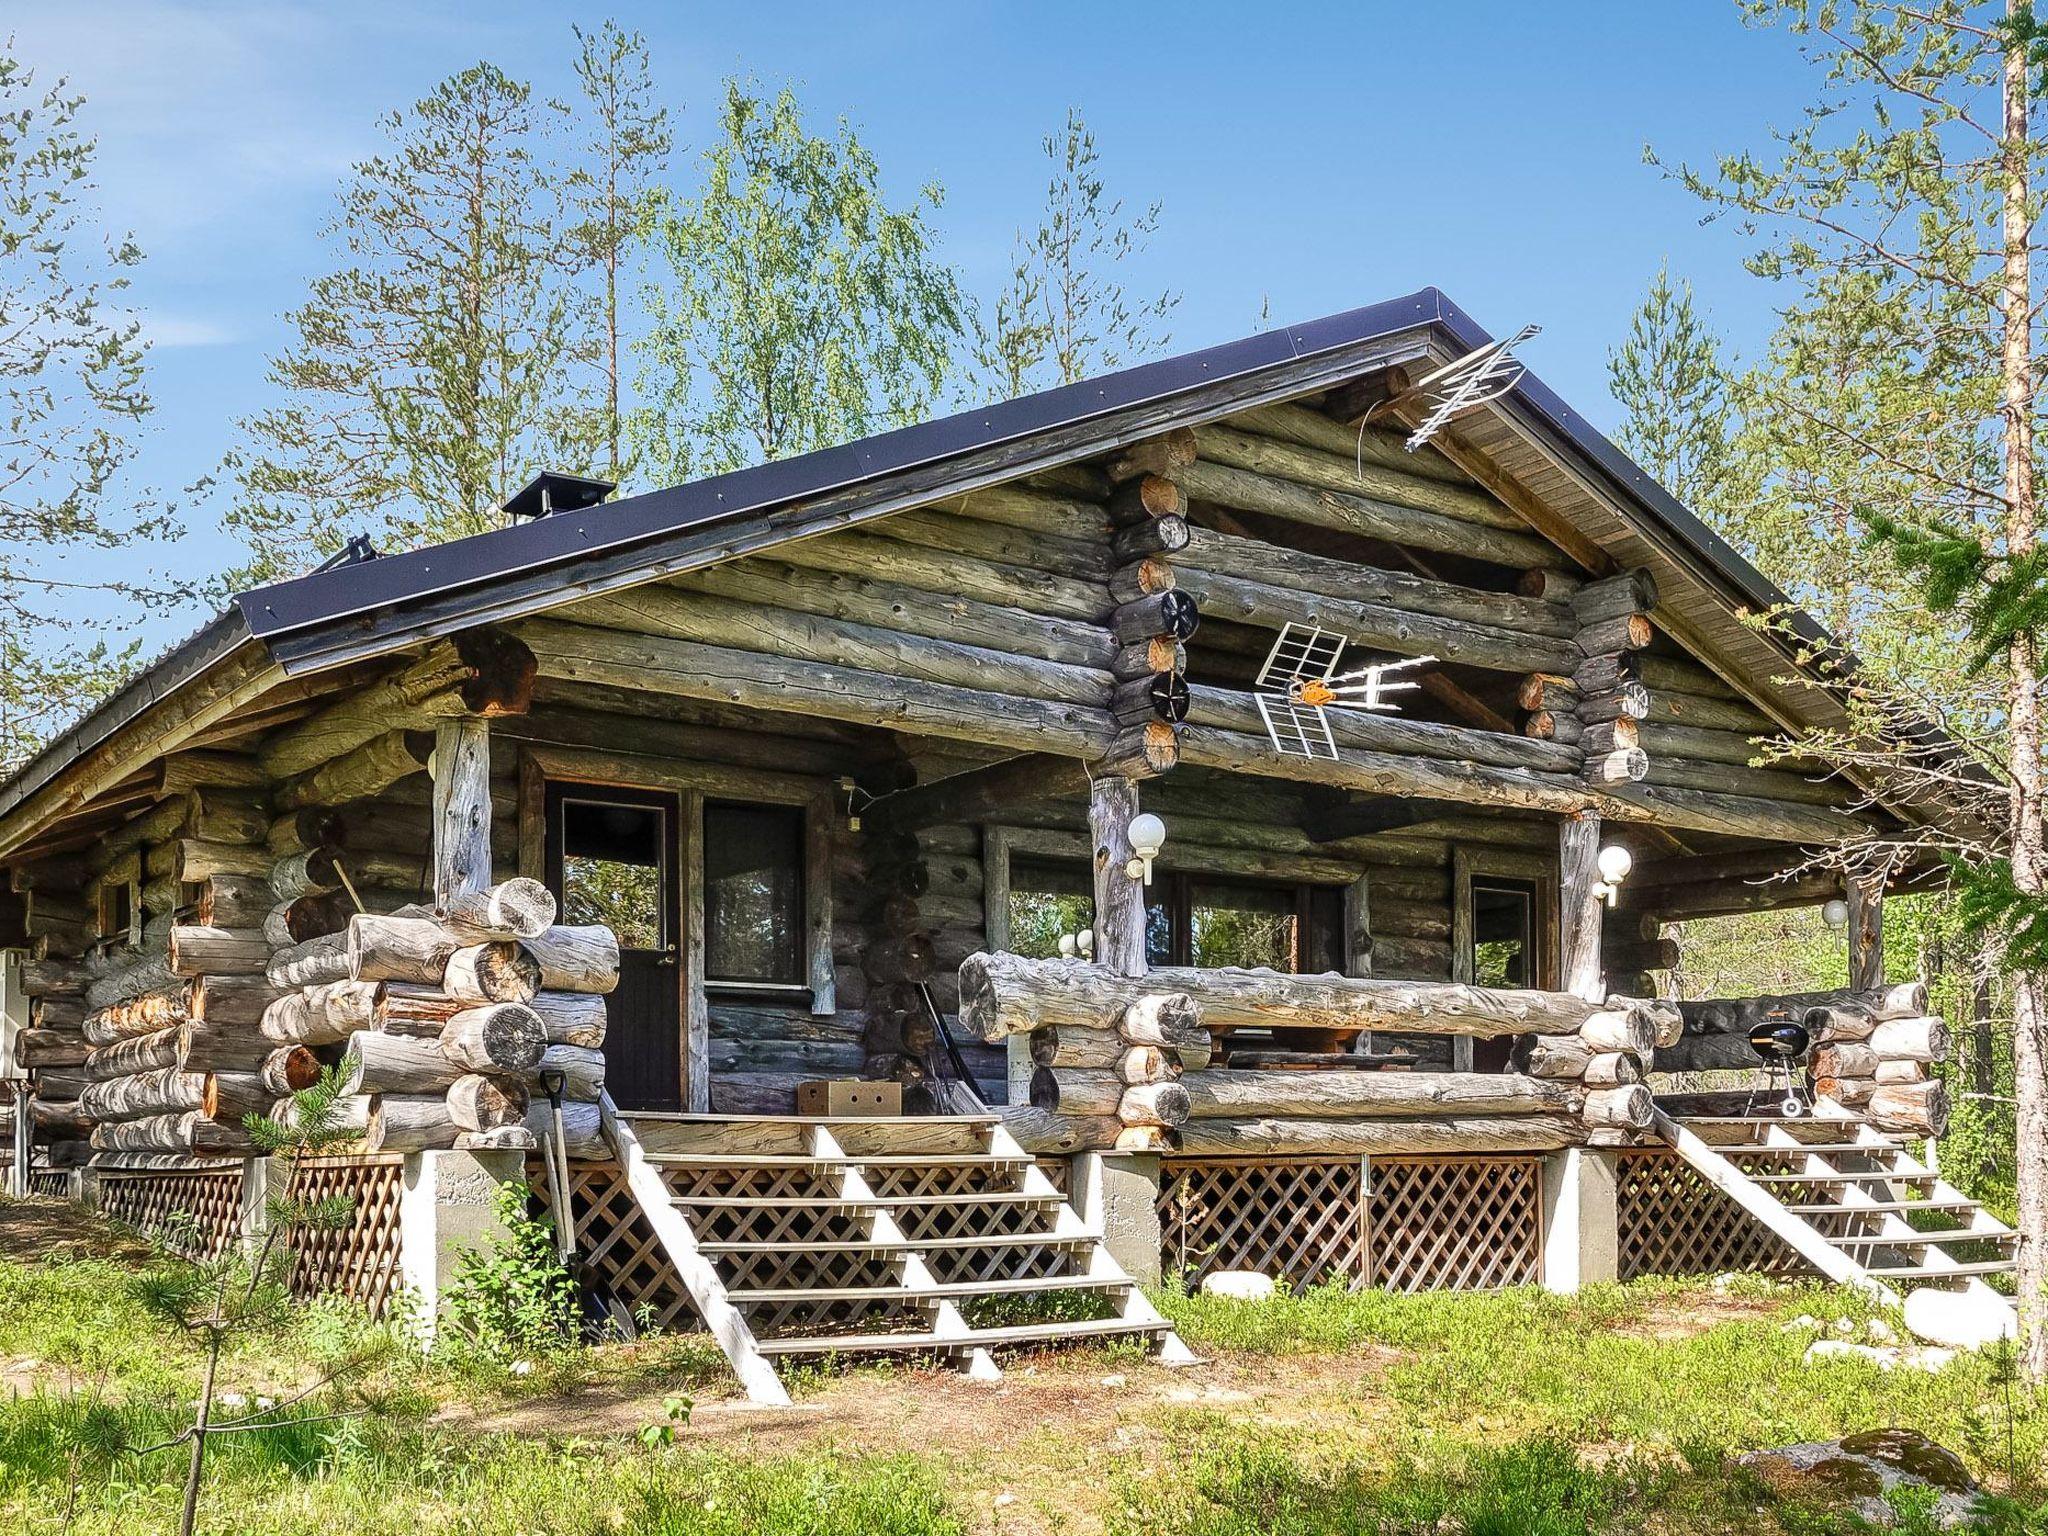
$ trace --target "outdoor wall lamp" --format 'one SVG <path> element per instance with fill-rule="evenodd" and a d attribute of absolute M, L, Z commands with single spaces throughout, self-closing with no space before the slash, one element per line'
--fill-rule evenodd
<path fill-rule="evenodd" d="M 1152 882 L 1152 867 L 1166 840 L 1166 827 L 1159 817 L 1150 813 L 1142 813 L 1132 819 L 1127 829 L 1127 837 L 1135 855 L 1126 865 L 1126 875 L 1149 886 Z"/>
<path fill-rule="evenodd" d="M 1847 902 L 1842 898 L 1838 897 L 1829 900 L 1821 907 L 1821 914 L 1824 921 L 1829 927 L 1838 930 L 1846 928 L 1849 918 L 1849 910 Z"/>
<path fill-rule="evenodd" d="M 1094 937 L 1092 929 L 1083 929 L 1076 933 L 1068 933 L 1060 935 L 1058 945 L 1062 958 L 1092 958 L 1094 949 Z"/>
<path fill-rule="evenodd" d="M 1597 856 L 1597 864 L 1600 880 L 1593 888 L 1595 896 L 1603 899 L 1610 909 L 1617 904 L 1620 886 L 1633 868 L 1632 856 L 1626 848 L 1616 844 L 1609 844 L 1600 849 Z"/>

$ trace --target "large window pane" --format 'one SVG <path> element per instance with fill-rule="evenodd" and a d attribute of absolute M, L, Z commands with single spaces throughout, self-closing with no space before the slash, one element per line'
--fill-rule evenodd
<path fill-rule="evenodd" d="M 1009 909 L 1009 951 L 1030 958 L 1057 958 L 1060 954 L 1059 938 L 1091 927 L 1093 920 L 1092 882 L 1087 867 L 1041 864 L 1012 860 Z"/>
<path fill-rule="evenodd" d="M 802 984 L 806 975 L 803 954 L 804 904 L 803 814 L 800 809 L 711 803 L 704 808 L 705 960 L 707 981 Z"/>
<path fill-rule="evenodd" d="M 578 925 L 602 924 L 612 929 L 624 949 L 658 949 L 666 947 L 662 895 L 667 852 L 666 817 L 657 807 L 566 800 L 561 803 L 562 839 L 563 921 Z"/>
<path fill-rule="evenodd" d="M 1201 967 L 1263 967 L 1285 972 L 1300 971 L 1298 899 L 1295 889 L 1190 881 L 1189 916 L 1192 964 Z"/>

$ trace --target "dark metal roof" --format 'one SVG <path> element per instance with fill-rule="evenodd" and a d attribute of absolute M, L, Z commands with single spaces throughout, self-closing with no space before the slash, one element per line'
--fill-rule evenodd
<path fill-rule="evenodd" d="M 1106 435 L 1118 418 L 1183 397 L 1252 391 L 1263 376 L 1406 334 L 1435 335 L 1455 354 L 1486 345 L 1493 337 L 1438 290 L 1427 288 L 1410 295 L 819 451 L 576 511 L 563 511 L 469 538 L 337 567 L 239 594 L 231 608 L 44 749 L 0 791 L 0 813 L 10 809 L 76 757 L 250 636 L 262 642 L 289 671 L 315 670 L 327 660 L 322 638 L 342 632 L 408 644 L 407 611 L 433 601 L 442 628 L 458 623 L 465 608 L 484 609 L 506 583 L 558 574 L 565 587 L 602 556 L 609 567 L 657 557 L 664 539 L 784 508 L 1008 445 L 1024 446 L 1101 420 Z M 1772 609 L 1789 603 L 1784 594 L 1530 372 L 1513 393 L 1543 426 L 1698 553 L 1741 602 Z M 1824 642 L 1826 633 L 1802 612 L 1792 618 L 1806 639 Z"/>

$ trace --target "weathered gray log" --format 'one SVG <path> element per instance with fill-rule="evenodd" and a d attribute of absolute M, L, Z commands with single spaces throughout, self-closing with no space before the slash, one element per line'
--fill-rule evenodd
<path fill-rule="evenodd" d="M 1177 477 L 1191 497 L 1228 507 L 1384 540 L 1424 550 L 1452 553 L 1515 568 L 1562 568 L 1570 564 L 1560 550 L 1534 534 L 1500 529 L 1346 492 L 1312 487 L 1211 462 L 1197 461 Z"/>
<path fill-rule="evenodd" d="M 1575 1112 L 1583 1095 L 1570 1084 L 1511 1074 L 1210 1069 L 1181 1078 L 1195 1120 L 1269 1115 L 1313 1119 L 1450 1115 L 1508 1115 Z"/>
<path fill-rule="evenodd" d="M 384 984 L 343 979 L 289 992 L 277 998 L 265 1009 L 260 1028 L 265 1039 L 280 1044 L 325 1045 L 343 1042 L 360 1030 L 378 1028 L 381 1018 Z"/>
<path fill-rule="evenodd" d="M 282 988 L 299 988 L 348 979 L 350 974 L 347 933 L 343 931 L 327 934 L 279 949 L 273 953 L 264 975 L 273 985 Z"/>
<path fill-rule="evenodd" d="M 1948 1059 L 1952 1043 L 1949 1028 L 1943 1019 L 1933 1016 L 1888 1020 L 1877 1024 L 1867 1038 L 1867 1044 L 1882 1061 L 1942 1062 Z"/>
<path fill-rule="evenodd" d="M 339 1096 L 329 1101 L 329 1108 L 320 1128 L 324 1132 L 339 1134 L 350 1133 L 360 1136 L 368 1130 L 373 1102 L 370 1095 Z M 270 1118 L 288 1129 L 298 1129 L 301 1119 L 297 1101 L 289 1097 L 282 1097 L 271 1105 Z"/>
<path fill-rule="evenodd" d="M 1035 960 L 1001 953 L 972 955 L 961 967 L 961 1021 L 975 1037 L 990 1041 L 1047 1026 L 1105 1027 L 1139 998 L 1165 989 L 1185 993 L 1196 1001 L 1208 1029 L 1288 1027 L 1488 1036 L 1525 1033 L 1575 1033 L 1600 1006 L 1562 993 L 1496 990 L 1450 983 L 1367 980 L 1330 974 L 1305 976 L 1235 969 L 1157 969 L 1142 978 L 1119 977 L 1105 968 L 1080 961 Z"/>
<path fill-rule="evenodd" d="M 450 955 L 441 978 L 442 990 L 463 1004 L 475 1006 L 492 1003 L 523 1003 L 531 999 L 542 985 L 542 967 L 534 957 L 518 944 L 496 941 L 463 946 Z"/>
<path fill-rule="evenodd" d="M 302 1045 L 289 1045 L 278 1048 L 265 1057 L 259 1074 L 262 1084 L 274 1098 L 286 1097 L 314 1086 L 323 1070 L 320 1062 L 309 1047 Z"/>
<path fill-rule="evenodd" d="M 534 1073 L 535 1079 L 544 1082 L 547 1075 L 558 1072 L 563 1076 L 563 1094 L 566 1099 L 581 1102 L 596 1102 L 605 1084 L 606 1059 L 601 1051 L 567 1045 L 548 1045 Z"/>
<path fill-rule="evenodd" d="M 266 778 L 288 778 L 325 764 L 398 727 L 425 728 L 440 719 L 467 714 L 482 716 L 523 713 L 530 703 L 535 671 L 531 655 L 499 631 L 475 630 L 431 646 L 425 655 L 402 671 L 354 691 L 305 720 L 278 731 L 264 745 L 257 758 Z"/>
<path fill-rule="evenodd" d="M 1655 1101 L 1648 1088 L 1638 1083 L 1625 1086 L 1592 1090 L 1587 1093 L 1581 1112 L 1588 1126 L 1600 1129 L 1639 1130 L 1651 1125 L 1655 1115 Z"/>
<path fill-rule="evenodd" d="M 1565 774 L 1578 772 L 1581 754 L 1561 743 L 1387 715 L 1335 710 L 1330 721 L 1333 738 L 1343 747 Z M 1190 685 L 1188 722 L 1238 732 L 1264 731 L 1254 694 L 1200 685 Z"/>
<path fill-rule="evenodd" d="M 314 806 L 333 806 L 376 795 L 399 781 L 424 771 L 431 751 L 431 737 L 424 733 L 396 730 L 373 739 L 342 756 L 279 784 L 273 799 L 279 808 L 285 810 Z"/>
<path fill-rule="evenodd" d="M 439 985 L 452 956 L 463 946 L 459 940 L 430 919 L 359 913 L 349 920 L 347 944 L 350 977 L 363 981 L 401 981 Z"/>
<path fill-rule="evenodd" d="M 1303 1119 L 1268 1117 L 1190 1120 L 1179 1132 L 1179 1150 L 1186 1156 L 1260 1155 L 1321 1153 L 1378 1155 L 1437 1153 L 1545 1152 L 1585 1141 L 1585 1127 L 1576 1116 L 1546 1115 L 1404 1118 Z"/>
<path fill-rule="evenodd" d="M 1683 1018 L 1686 1034 L 1744 1034 L 1767 1016 L 1781 1009 L 1800 1019 L 1810 1010 L 1825 1009 L 1856 1013 L 1875 1020 L 1924 1016 L 1927 1011 L 1927 992 L 1924 982 L 1915 981 L 1864 992 L 1841 989 L 1748 998 L 1680 1001 L 1676 1004 Z"/>
<path fill-rule="evenodd" d="M 526 1004 L 540 1019 L 548 1043 L 598 1049 L 603 1046 L 607 1031 L 607 1005 L 601 995 L 541 990 Z"/>
<path fill-rule="evenodd" d="M 1250 434 L 1230 425 L 1216 424 L 1195 429 L 1200 458 L 1237 469 L 1270 475 L 1303 485 L 1357 495 L 1492 528 L 1526 532 L 1527 524 L 1516 513 L 1475 486 L 1457 484 L 1383 466 L 1351 451 L 1340 455 L 1266 436 Z"/>
<path fill-rule="evenodd" d="M 565 1103 L 561 1110 L 565 1156 L 579 1160 L 607 1160 L 613 1155 L 603 1135 L 599 1106 L 593 1103 Z M 554 1135 L 551 1107 L 545 1098 L 530 1097 L 524 1125 L 546 1144 Z"/>
<path fill-rule="evenodd" d="M 98 1123 L 106 1123 L 202 1110 L 205 1106 L 207 1074 L 182 1070 L 172 1067 L 90 1083 L 77 1100 L 82 1111 Z"/>
<path fill-rule="evenodd" d="M 444 1094 L 419 1094 L 392 1092 L 374 1094 L 363 1145 L 371 1152 L 405 1152 L 451 1149 L 463 1129 L 454 1119 Z"/>
<path fill-rule="evenodd" d="M 538 1068 L 546 1048 L 545 1032 L 537 1014 L 520 1003 L 494 1003 L 467 1008 L 449 1018 L 436 1041 L 440 1054 L 464 1070 L 510 1076 L 525 1076 Z"/>
<path fill-rule="evenodd" d="M 1110 1029 L 1069 1026 L 1046 1026 L 1031 1034 L 1031 1052 L 1035 1065 L 1053 1068 L 1113 1069 L 1130 1047 L 1120 1034 Z M 1206 1068 L 1213 1056 L 1213 1036 L 1198 1027 L 1192 1035 L 1177 1035 L 1174 1044 L 1159 1048 L 1168 1051 L 1186 1072 Z"/>
<path fill-rule="evenodd" d="M 1189 1113 L 1189 1095 L 1179 1083 L 1168 1082 L 1122 1087 L 1117 1111 L 1120 1122 L 1126 1126 L 1159 1126 L 1171 1129 L 1186 1123 Z"/>
<path fill-rule="evenodd" d="M 256 1020 L 225 1022 L 194 1016 L 180 1026 L 178 1065 L 188 1070 L 202 1071 L 255 1072 L 273 1046 L 255 1026 Z"/>
<path fill-rule="evenodd" d="M 462 893 L 445 902 L 437 915 L 443 926 L 472 943 L 496 940 L 520 940 L 538 937 L 555 923 L 559 907 L 553 894 L 542 882 L 524 877 L 516 877 L 479 891 Z"/>
<path fill-rule="evenodd" d="M 446 910 L 455 902 L 478 895 L 491 884 L 491 801 L 489 725 L 471 717 L 440 721 L 436 728 L 436 747 L 432 760 L 432 873 L 430 886 L 437 909 Z"/>
<path fill-rule="evenodd" d="M 1533 667 L 1567 671 L 1577 656 L 1571 641 L 1538 632 L 1517 630 L 1497 624 L 1404 609 L 1391 602 L 1372 602 L 1253 580 L 1238 572 L 1192 566 L 1178 570 L 1178 588 L 1196 599 L 1204 616 L 1275 628 L 1286 622 L 1340 626 L 1360 644 L 1411 656 L 1433 655 L 1445 660 L 1510 672 L 1523 672 Z"/>
<path fill-rule="evenodd" d="M 182 1021 L 169 1024 L 149 1033 L 126 1038 L 93 1051 L 84 1063 L 87 1074 L 94 1079 L 112 1079 L 131 1074 L 162 1070 L 177 1066 L 182 1028 Z"/>
<path fill-rule="evenodd" d="M 173 968 L 168 954 L 150 954 L 94 981 L 85 990 L 85 1002 L 90 1009 L 101 1010 L 113 1004 L 171 987 L 182 980 Z"/>
<path fill-rule="evenodd" d="M 477 1132 L 513 1125 L 523 1125 L 530 1098 L 524 1085 L 504 1078 L 472 1073 L 459 1078 L 449 1089 L 446 1098 L 449 1116 L 461 1130 Z"/>
<path fill-rule="evenodd" d="M 1860 1106 L 1874 1126 L 1894 1134 L 1937 1137 L 1944 1134 L 1950 1113 L 1948 1085 L 1939 1078 L 1918 1083 L 1874 1085 Z"/>
<path fill-rule="evenodd" d="M 1091 757 L 1112 739 L 1115 725 L 1105 709 L 934 683 L 846 667 L 774 657 L 659 637 L 638 636 L 550 620 L 531 620 L 522 626 L 549 677 L 733 702 L 759 708 L 956 737 L 1021 751 L 1058 750 Z"/>
<path fill-rule="evenodd" d="M 383 994 L 378 1007 L 376 1027 L 396 1033 L 437 1037 L 449 1019 L 471 1005 L 450 997 L 437 986 L 395 982 L 381 984 Z M 551 994 L 537 994 L 537 999 Z"/>
<path fill-rule="evenodd" d="M 638 634 L 656 635 L 678 641 L 734 648 L 942 684 L 989 690 L 995 693 L 1085 705 L 1097 704 L 1111 680 L 1101 671 L 1042 661 L 1003 650 L 906 635 L 899 628 L 867 625 L 655 585 L 584 601 L 573 609 L 576 620 Z"/>
<path fill-rule="evenodd" d="M 1002 1124 L 1026 1150 L 1039 1155 L 1055 1155 L 1111 1147 L 1122 1127 L 1114 1116 L 1067 1116 L 1029 1106 L 1012 1105 L 997 1109 Z"/>
<path fill-rule="evenodd" d="M 167 1114 L 96 1127 L 91 1138 L 95 1149 L 106 1151 L 204 1152 L 237 1153 L 253 1150 L 254 1144 L 246 1130 L 212 1121 L 196 1111 L 177 1114 Z"/>
<path fill-rule="evenodd" d="M 253 876 L 222 875 L 209 878 L 204 884 L 193 909 L 197 923 L 211 927 L 234 929 L 259 928 L 264 923 L 272 898 L 266 882 Z"/>
<path fill-rule="evenodd" d="M 619 971 L 618 943 L 611 930 L 601 925 L 568 926 L 556 925 L 535 938 L 522 941 L 522 947 L 540 966 L 539 986 L 544 990 L 563 992 L 608 994 L 617 986 Z"/>
<path fill-rule="evenodd" d="M 82 1033 L 45 1029 L 25 1029 L 15 1035 L 15 1058 L 18 1066 L 34 1069 L 83 1065 L 93 1048 Z"/>
<path fill-rule="evenodd" d="M 443 1053 L 436 1041 L 375 1031 L 361 1031 L 350 1037 L 338 1071 L 345 1093 L 420 1095 L 443 1093 L 466 1069 Z"/>

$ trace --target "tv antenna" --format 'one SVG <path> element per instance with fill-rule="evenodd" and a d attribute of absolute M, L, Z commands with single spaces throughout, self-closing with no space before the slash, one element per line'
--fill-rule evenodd
<path fill-rule="evenodd" d="M 1274 747 L 1281 755 L 1335 761 L 1338 755 L 1327 712 L 1334 708 L 1390 713 L 1398 709 L 1385 695 L 1421 686 L 1416 680 L 1387 681 L 1390 674 L 1436 660 L 1430 656 L 1367 665 L 1344 673 L 1337 670 L 1348 641 L 1313 625 L 1290 623 L 1285 624 L 1256 677 L 1254 697 Z"/>
<path fill-rule="evenodd" d="M 1505 340 L 1489 343 L 1433 372 L 1414 385 L 1407 395 L 1427 403 L 1428 413 L 1406 440 L 1406 451 L 1413 453 L 1427 444 L 1445 426 L 1465 412 L 1504 396 L 1523 380 L 1528 366 L 1512 354 L 1515 348 L 1539 334 L 1542 327 L 1530 323 Z"/>

